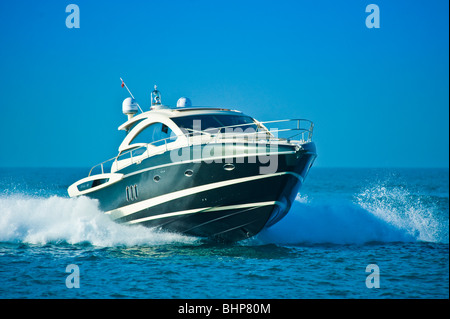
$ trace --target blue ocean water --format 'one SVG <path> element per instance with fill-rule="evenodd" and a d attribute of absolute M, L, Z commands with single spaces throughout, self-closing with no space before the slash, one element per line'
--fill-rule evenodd
<path fill-rule="evenodd" d="M 125 226 L 114 223 L 99 211 L 95 201 L 85 198 L 69 199 L 66 192 L 67 186 L 87 173 L 87 169 L 41 168 L 0 168 L 0 298 L 263 298 L 286 299 L 321 298 L 449 298 L 449 169 L 337 169 L 313 167 L 290 212 L 282 221 L 251 239 L 233 244 L 216 244 L 193 237 L 153 230 L 137 226 Z M 71 270 L 65 271 L 68 265 L 76 265 L 80 275 L 73 280 Z M 69 279 L 78 282 L 80 288 L 68 288 L 65 282 Z M 376 265 L 376 271 L 371 268 L 366 272 L 368 265 Z"/>

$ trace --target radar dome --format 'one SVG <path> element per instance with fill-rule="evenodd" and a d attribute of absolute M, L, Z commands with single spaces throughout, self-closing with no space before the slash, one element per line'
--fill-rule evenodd
<path fill-rule="evenodd" d="M 181 108 L 182 107 L 191 107 L 192 105 L 191 100 L 189 98 L 185 97 L 182 97 L 178 99 L 177 103 L 177 107 Z"/>
<path fill-rule="evenodd" d="M 138 111 L 138 106 L 134 99 L 130 97 L 129 97 L 125 99 L 122 104 L 122 110 L 125 115 L 128 115 L 129 120 L 134 114 L 136 114 Z"/>

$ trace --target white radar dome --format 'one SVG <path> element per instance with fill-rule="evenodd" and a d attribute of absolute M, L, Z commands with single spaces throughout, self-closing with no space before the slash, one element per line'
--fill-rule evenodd
<path fill-rule="evenodd" d="M 129 120 L 130 119 L 131 119 L 135 113 L 136 114 L 138 111 L 138 105 L 133 98 L 129 97 L 125 99 L 122 104 L 122 108 L 123 114 L 127 115 Z"/>
<path fill-rule="evenodd" d="M 129 97 L 125 99 L 122 104 L 122 109 L 123 113 L 127 115 L 130 114 L 136 114 L 138 111 L 138 106 L 134 99 L 130 97 Z"/>
<path fill-rule="evenodd" d="M 178 99 L 177 103 L 177 107 L 181 108 L 182 107 L 191 107 L 192 105 L 191 100 L 189 98 L 185 97 L 182 97 Z"/>

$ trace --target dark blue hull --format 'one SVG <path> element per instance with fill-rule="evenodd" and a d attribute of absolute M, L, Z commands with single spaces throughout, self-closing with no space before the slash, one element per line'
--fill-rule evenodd
<path fill-rule="evenodd" d="M 255 235 L 265 227 L 270 227 L 286 215 L 293 201 L 316 156 L 315 143 L 306 143 L 299 149 L 289 145 L 278 146 L 276 154 L 270 159 L 276 162 L 276 169 L 266 174 L 261 174 L 261 169 L 270 165 L 246 156 L 222 158 L 212 162 L 205 158 L 201 161 L 184 161 L 174 162 L 168 152 L 145 159 L 139 164 L 135 164 L 117 172 L 125 175 L 123 179 L 109 186 L 85 195 L 99 200 L 101 209 L 111 216 L 117 223 L 138 224 L 150 227 L 159 227 L 172 231 L 224 241 L 238 241 Z"/>

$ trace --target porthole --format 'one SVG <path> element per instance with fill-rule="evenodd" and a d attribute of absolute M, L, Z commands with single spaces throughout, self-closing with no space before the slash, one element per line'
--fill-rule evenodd
<path fill-rule="evenodd" d="M 160 180 L 160 176 L 159 175 L 155 175 L 153 179 L 155 182 L 159 182 Z"/>
<path fill-rule="evenodd" d="M 224 170 L 229 171 L 231 171 L 235 169 L 235 168 L 234 164 L 228 163 L 227 163 L 223 166 Z"/>
<path fill-rule="evenodd" d="M 186 175 L 184 176 L 191 177 L 193 175 L 193 171 L 189 169 L 187 170 L 186 170 L 184 174 Z"/>

